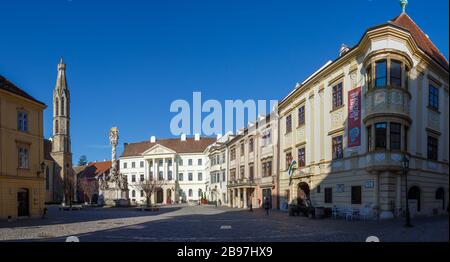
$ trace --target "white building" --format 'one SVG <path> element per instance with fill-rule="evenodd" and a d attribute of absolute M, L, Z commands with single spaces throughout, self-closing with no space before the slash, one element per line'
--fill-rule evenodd
<path fill-rule="evenodd" d="M 215 141 L 215 139 L 209 138 L 201 138 L 197 134 L 194 138 L 186 138 L 186 135 L 176 139 L 165 139 L 157 140 L 154 136 L 148 141 L 136 143 L 125 144 L 124 152 L 120 158 L 120 169 L 122 174 L 126 176 L 128 186 L 129 198 L 132 204 L 145 203 L 145 194 L 136 188 L 136 184 L 141 180 L 145 180 L 151 177 L 158 180 L 163 180 L 164 184 L 152 197 L 152 203 L 167 204 L 185 202 L 198 202 L 203 194 L 206 190 L 206 182 L 208 174 L 206 174 L 206 158 L 203 153 L 207 147 Z"/>
<path fill-rule="evenodd" d="M 233 137 L 231 132 L 223 136 L 219 136 L 216 142 L 207 147 L 204 153 L 207 158 L 207 165 L 206 169 L 209 174 L 207 182 L 207 193 L 208 201 L 218 205 L 226 205 L 228 202 L 227 190 L 227 186 L 228 178 L 227 180 L 228 168 L 227 161 L 228 149 L 226 143 Z"/>

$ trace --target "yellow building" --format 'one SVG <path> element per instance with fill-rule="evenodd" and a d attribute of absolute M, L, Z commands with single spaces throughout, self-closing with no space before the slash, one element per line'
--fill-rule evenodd
<path fill-rule="evenodd" d="M 46 105 L 32 97 L 24 91 L 0 75 L 0 220 L 3 219 L 22 217 L 38 217 L 42 215 L 44 207 L 45 195 L 45 177 L 43 173 L 44 150 L 43 145 L 43 112 L 46 107 Z"/>
<path fill-rule="evenodd" d="M 330 62 L 297 86 L 279 105 L 280 125 L 280 166 L 279 195 L 287 202 L 295 204 L 300 202 L 306 205 L 348 210 L 354 209 L 365 210 L 381 218 L 390 218 L 405 214 L 406 198 L 412 215 L 428 215 L 446 213 L 449 197 L 449 64 L 445 57 L 410 17 L 404 12 L 397 17 L 384 24 L 368 29 L 357 45 L 352 48 L 342 47 L 339 58 Z M 406 178 L 402 164 L 404 157 L 409 158 L 409 169 Z M 288 172 L 293 160 L 297 163 L 295 172 Z"/>

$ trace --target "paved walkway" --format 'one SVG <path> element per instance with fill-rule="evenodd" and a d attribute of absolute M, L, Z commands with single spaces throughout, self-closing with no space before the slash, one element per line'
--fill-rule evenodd
<path fill-rule="evenodd" d="M 448 216 L 444 216 L 413 219 L 414 228 L 404 228 L 404 220 L 354 222 L 329 219 L 317 220 L 300 217 L 289 217 L 286 212 L 272 211 L 268 217 L 262 210 L 248 211 L 209 206 L 172 206 L 163 208 L 156 212 L 144 212 L 121 208 L 89 208 L 79 211 L 60 211 L 53 207 L 49 209 L 48 217 L 44 219 L 32 219 L 9 222 L 4 221 L 0 222 L 0 240 L 15 241 L 64 241 L 69 236 L 76 236 L 82 241 L 168 241 L 187 242 L 204 241 L 225 242 L 246 241 L 255 242 L 277 242 L 281 241 L 308 242 L 364 242 L 368 236 L 377 236 L 382 242 L 418 242 L 449 241 L 449 223 Z"/>

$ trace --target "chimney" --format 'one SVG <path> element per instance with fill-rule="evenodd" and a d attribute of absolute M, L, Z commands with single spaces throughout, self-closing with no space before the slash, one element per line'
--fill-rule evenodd
<path fill-rule="evenodd" d="M 186 134 L 181 134 L 181 141 L 186 141 Z"/>
<path fill-rule="evenodd" d="M 156 137 L 155 136 L 151 136 L 150 141 L 151 143 L 155 143 L 156 141 Z"/>
<path fill-rule="evenodd" d="M 340 49 L 339 56 L 342 56 L 350 50 L 348 46 L 346 44 L 342 44 Z"/>
<path fill-rule="evenodd" d="M 200 134 L 196 133 L 195 136 L 195 141 L 199 141 L 200 139 Z"/>

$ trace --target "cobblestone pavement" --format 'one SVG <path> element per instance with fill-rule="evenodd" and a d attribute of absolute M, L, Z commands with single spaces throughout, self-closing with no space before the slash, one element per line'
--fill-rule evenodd
<path fill-rule="evenodd" d="M 76 236 L 82 241 L 159 241 L 194 242 L 198 241 L 231 242 L 277 242 L 282 241 L 305 242 L 364 242 L 368 236 L 376 236 L 383 242 L 449 242 L 449 223 L 448 216 L 417 218 L 413 219 L 414 228 L 405 228 L 403 219 L 384 221 L 351 221 L 328 219 L 315 220 L 302 217 L 289 217 L 286 212 L 272 211 L 268 217 L 262 210 L 249 211 L 232 209 L 223 207 L 199 206 L 171 206 L 162 208 L 156 212 L 145 212 L 122 208 L 89 208 L 79 211 L 60 211 L 55 207 L 50 207 L 47 217 L 43 219 L 30 219 L 11 222 L 0 221 L 0 240 L 15 241 L 64 241 L 69 236 Z"/>

